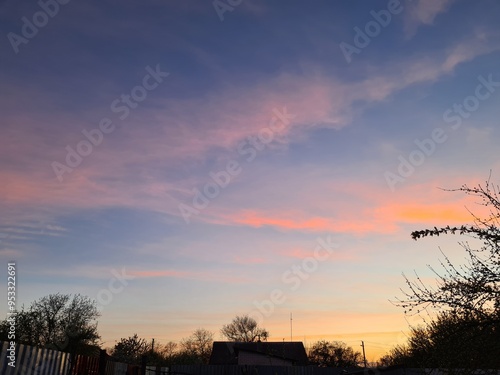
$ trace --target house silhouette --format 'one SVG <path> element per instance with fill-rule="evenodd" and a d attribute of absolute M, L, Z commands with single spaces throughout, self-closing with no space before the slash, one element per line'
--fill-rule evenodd
<path fill-rule="evenodd" d="M 211 365 L 260 365 L 283 366 L 304 366 L 308 364 L 307 355 L 304 346 L 302 342 L 227 342 L 215 341 L 213 347 L 210 362 Z"/>

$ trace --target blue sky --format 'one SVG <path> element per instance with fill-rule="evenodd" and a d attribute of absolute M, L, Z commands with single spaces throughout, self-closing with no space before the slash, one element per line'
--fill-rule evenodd
<path fill-rule="evenodd" d="M 498 128 L 500 33 L 498 22 L 500 5 L 494 1 L 438 0 L 303 2 L 226 1 L 66 2 L 16 2 L 8 0 L 0 4 L 0 51 L 1 175 L 0 260 L 18 262 L 18 301 L 25 304 L 50 293 L 81 293 L 98 300 L 102 313 L 99 328 L 105 347 L 134 333 L 164 342 L 186 337 L 199 326 L 216 332 L 236 315 L 254 314 L 276 289 L 281 292 L 270 313 L 258 316 L 275 341 L 289 336 L 289 312 L 293 312 L 295 340 L 342 339 L 355 347 L 365 338 L 370 359 L 401 341 L 408 326 L 402 311 L 390 303 L 404 283 L 401 273 L 417 271 L 433 282 L 426 265 L 438 263 L 439 246 L 459 263 L 464 257 L 454 238 L 413 242 L 409 232 L 429 226 L 471 222 L 466 208 L 481 210 L 466 196 L 439 190 L 484 181 L 492 170 L 492 180 L 498 180 Z M 338 244 L 328 250 L 326 259 L 319 260 L 318 239 Z M 352 47 L 356 52 L 346 56 L 340 45 Z M 124 273 L 128 279 L 117 281 L 116 274 Z M 112 288 L 112 300 L 103 303 Z"/>

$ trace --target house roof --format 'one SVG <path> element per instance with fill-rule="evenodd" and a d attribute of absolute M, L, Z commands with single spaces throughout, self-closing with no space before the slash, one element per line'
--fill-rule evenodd
<path fill-rule="evenodd" d="M 225 342 L 217 341 L 213 343 L 213 348 L 210 360 L 210 364 L 238 364 L 238 353 L 241 351 L 251 352 L 291 361 L 295 365 L 307 365 L 308 361 L 306 352 L 302 342 Z"/>

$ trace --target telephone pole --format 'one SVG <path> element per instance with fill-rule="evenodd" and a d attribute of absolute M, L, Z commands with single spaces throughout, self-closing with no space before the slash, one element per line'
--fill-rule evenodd
<path fill-rule="evenodd" d="M 291 343 L 293 341 L 292 328 L 292 313 L 290 313 L 290 339 Z"/>
<path fill-rule="evenodd" d="M 361 341 L 361 346 L 363 350 L 363 358 L 364 366 L 366 369 L 367 365 L 365 353 L 365 350 L 364 341 Z"/>

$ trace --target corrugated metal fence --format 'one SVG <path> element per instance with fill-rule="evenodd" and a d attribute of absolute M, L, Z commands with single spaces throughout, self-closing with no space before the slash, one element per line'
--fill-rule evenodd
<path fill-rule="evenodd" d="M 92 357 L 80 355 L 72 356 L 68 353 L 58 351 L 49 349 L 43 349 L 31 346 L 21 344 L 15 345 L 15 355 L 11 356 L 11 348 L 8 342 L 0 342 L 0 375 L 142 375 L 141 367 L 117 362 L 114 361 L 102 351 L 100 356 Z M 145 368 L 145 375 L 162 375 L 167 373 L 168 368 L 158 368 L 149 366 Z"/>

